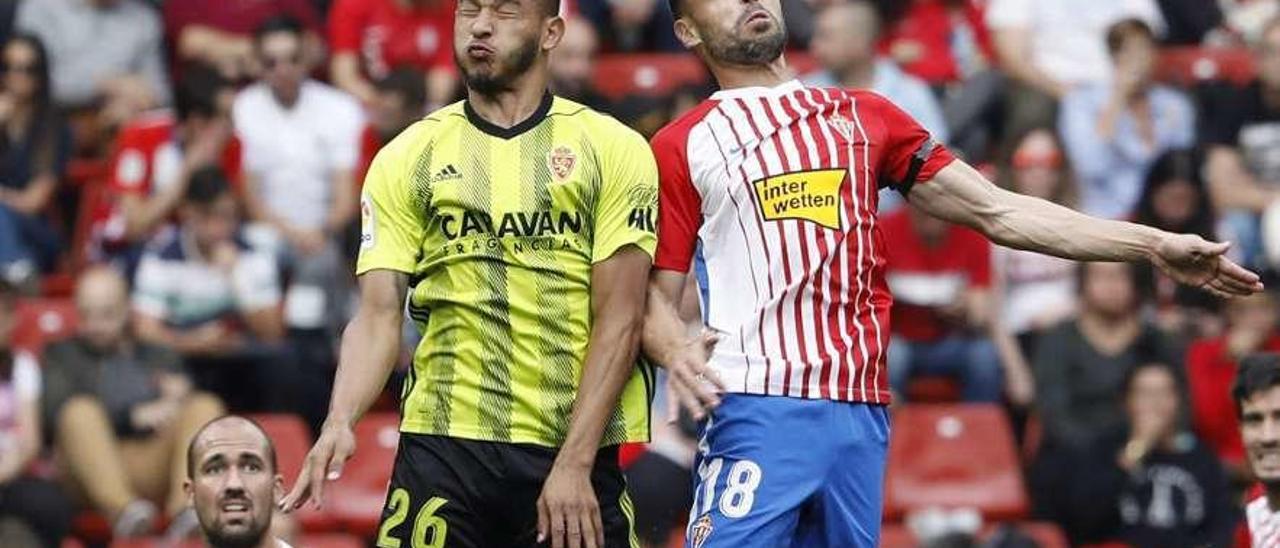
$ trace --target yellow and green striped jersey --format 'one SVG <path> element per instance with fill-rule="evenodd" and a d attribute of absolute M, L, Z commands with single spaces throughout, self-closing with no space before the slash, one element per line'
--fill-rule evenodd
<path fill-rule="evenodd" d="M 531 118 L 512 128 L 499 128 L 478 117 L 465 101 L 443 108 L 407 129 L 377 154 L 365 181 L 361 199 L 362 235 L 357 274 L 380 268 L 410 274 L 409 312 L 423 334 L 402 395 L 402 431 L 481 440 L 559 446 L 565 437 L 588 346 L 592 323 L 590 280 L 592 265 L 633 244 L 653 256 L 658 172 L 649 146 L 641 136 L 610 117 L 549 93 Z M 637 365 L 607 426 L 602 445 L 648 440 L 653 375 L 648 365 Z"/>

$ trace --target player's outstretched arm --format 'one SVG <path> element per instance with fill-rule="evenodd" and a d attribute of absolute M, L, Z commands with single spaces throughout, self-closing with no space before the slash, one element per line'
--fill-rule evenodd
<path fill-rule="evenodd" d="M 640 343 L 650 258 L 645 251 L 629 244 L 593 266 L 591 277 L 591 298 L 592 316 L 591 335 L 567 434 L 537 502 L 539 543 L 547 539 L 554 548 L 565 546 L 604 547 L 604 532 L 598 504 L 591 484 L 590 477 L 607 421 L 616 408 L 623 389 L 632 374 Z"/>
<path fill-rule="evenodd" d="M 394 366 L 400 347 L 404 305 L 408 281 L 406 274 L 389 270 L 372 270 L 359 277 L 361 297 L 359 308 L 343 334 L 339 362 L 328 414 L 320 435 L 307 457 L 291 492 L 281 501 L 280 506 L 285 511 L 298 510 L 309 498 L 317 508 L 322 504 L 324 482 L 339 479 L 343 465 L 355 450 L 353 426 L 377 398 Z"/>
<path fill-rule="evenodd" d="M 1246 295 L 1263 290 L 1259 277 L 1224 257 L 1230 244 L 1210 242 L 1194 235 L 1168 233 L 1151 227 L 1126 222 L 1097 219 L 1047 201 L 1004 190 L 991 183 L 969 165 L 957 160 L 946 166 L 929 182 L 913 186 L 908 197 L 911 203 L 934 216 L 971 227 L 983 233 L 994 242 L 1008 247 L 1039 252 L 1079 261 L 1131 261 L 1148 260 L 1179 282 L 1203 288 L 1221 297 Z"/>
<path fill-rule="evenodd" d="M 678 406 L 683 406 L 696 421 L 720 403 L 717 390 L 724 390 L 721 382 L 707 366 L 710 350 L 715 342 L 714 336 L 705 333 L 691 339 L 686 323 L 680 318 L 677 304 L 682 298 L 688 277 L 685 273 L 655 269 L 650 276 L 643 337 L 643 350 L 650 359 L 667 370 L 668 405 L 667 414 L 669 423 L 677 420 Z"/>

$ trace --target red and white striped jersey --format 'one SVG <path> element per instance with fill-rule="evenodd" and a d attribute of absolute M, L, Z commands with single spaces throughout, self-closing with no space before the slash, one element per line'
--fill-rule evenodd
<path fill-rule="evenodd" d="M 1249 503 L 1246 507 L 1246 516 L 1251 544 L 1254 548 L 1280 548 L 1280 513 L 1274 512 L 1270 509 L 1267 496 L 1263 494 Z"/>
<path fill-rule="evenodd" d="M 877 222 L 877 191 L 886 185 L 905 191 L 918 181 L 927 181 L 954 158 L 914 120 L 883 97 L 868 92 L 807 88 L 794 81 L 771 88 L 741 88 L 719 92 L 657 133 L 652 142 L 660 173 L 660 203 L 656 268 L 687 273 L 699 240 L 709 281 L 703 306 L 707 325 L 722 334 L 709 363 L 732 392 L 887 404 L 890 400 L 884 355 L 890 336 L 889 313 L 892 301 L 884 277 L 885 250 Z"/>

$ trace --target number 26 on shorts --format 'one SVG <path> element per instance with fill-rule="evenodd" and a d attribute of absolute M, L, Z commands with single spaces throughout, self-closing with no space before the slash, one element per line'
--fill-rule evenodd
<path fill-rule="evenodd" d="M 694 507 L 699 515 L 709 513 L 717 503 L 717 494 L 719 495 L 718 506 L 721 514 L 728 518 L 741 518 L 749 513 L 755 501 L 755 492 L 761 482 L 763 474 L 760 466 L 752 460 L 740 460 L 732 463 L 728 470 L 725 480 L 725 487 L 722 493 L 717 493 L 717 485 L 725 464 L 723 458 L 715 458 L 701 463 L 698 471 L 701 488 L 695 495 Z"/>
<path fill-rule="evenodd" d="M 443 548 L 447 534 L 447 523 L 443 518 L 434 514 L 449 501 L 443 498 L 433 497 L 422 505 L 413 521 L 412 527 L 410 547 L 403 547 L 400 538 L 392 536 L 392 531 L 407 519 L 411 503 L 409 494 L 404 488 L 397 488 L 391 494 L 388 500 L 388 509 L 392 512 L 381 525 L 376 544 L 377 548 Z"/>

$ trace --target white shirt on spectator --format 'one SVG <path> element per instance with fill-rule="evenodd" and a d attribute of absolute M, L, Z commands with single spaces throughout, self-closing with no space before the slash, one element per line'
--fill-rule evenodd
<path fill-rule="evenodd" d="M 1076 263 L 1064 259 L 1032 252 L 996 246 L 993 250 L 994 267 L 1000 278 L 1003 291 L 1001 321 L 1007 331 L 1015 335 L 1046 327 L 1045 320 L 1060 319 L 1074 311 L 1076 300 Z"/>
<path fill-rule="evenodd" d="M 1032 63 L 1051 78 L 1068 85 L 1101 82 L 1109 79 L 1110 63 L 1106 52 L 1105 33 L 1110 25 L 1123 19 L 1133 17 L 1143 20 L 1159 34 L 1165 27 L 1155 0 L 991 0 L 986 9 L 987 24 L 994 31 L 1006 29 L 1023 29 L 1030 32 Z"/>
<path fill-rule="evenodd" d="M 280 305 L 281 291 L 276 263 L 273 255 L 256 250 L 243 243 L 237 243 L 239 253 L 234 267 L 228 272 L 214 266 L 201 256 L 195 245 L 182 230 L 174 230 L 146 251 L 138 267 L 132 301 L 134 309 L 178 328 L 195 327 L 210 321 L 215 321 L 237 312 L 249 312 Z"/>
<path fill-rule="evenodd" d="M 9 381 L 0 381 L 0 453 L 4 453 L 15 441 L 18 426 L 17 419 L 22 405 L 34 403 L 39 397 L 41 392 L 41 376 L 39 364 L 34 356 L 26 352 L 17 351 L 13 353 L 13 360 L 11 373 Z"/>
<path fill-rule="evenodd" d="M 306 229 L 320 229 L 329 210 L 334 173 L 355 168 L 359 153 L 359 141 L 364 122 L 360 105 L 352 97 L 333 87 L 314 81 L 303 82 L 297 102 L 290 108 L 283 107 L 265 83 L 252 84 L 238 95 L 233 106 L 233 121 L 242 146 L 244 171 L 257 181 L 259 194 L 269 211 L 295 226 Z"/>

